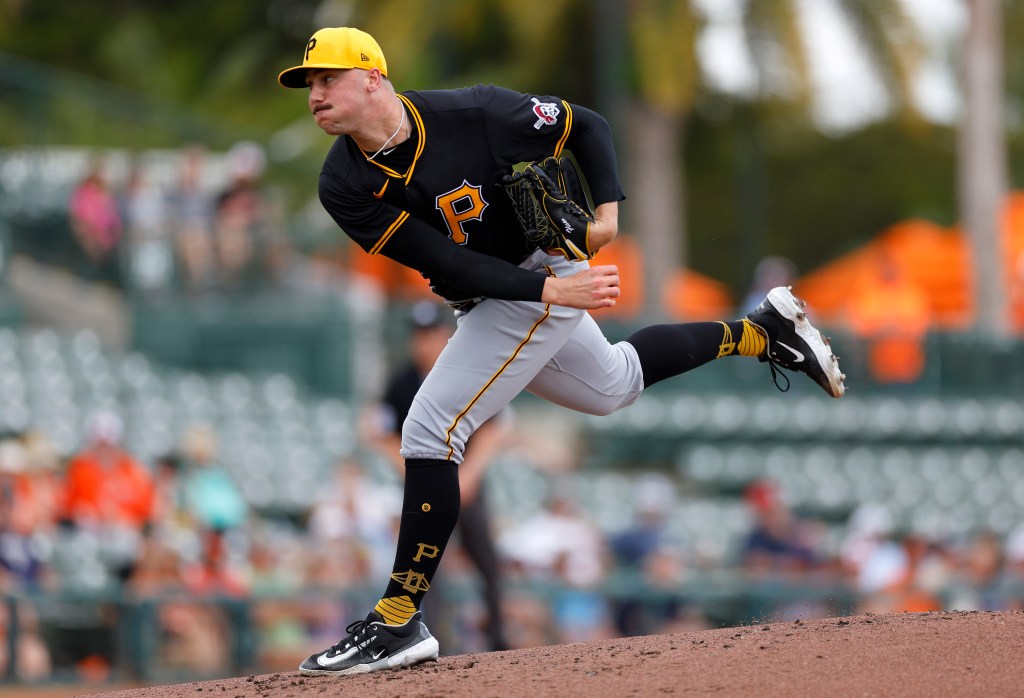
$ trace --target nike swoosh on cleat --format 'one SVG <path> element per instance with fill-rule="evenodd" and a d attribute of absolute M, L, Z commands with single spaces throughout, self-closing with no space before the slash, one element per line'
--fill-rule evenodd
<path fill-rule="evenodd" d="M 317 658 L 317 663 L 323 667 L 331 667 L 347 659 L 352 655 L 352 651 L 350 650 L 345 653 L 337 655 L 331 659 L 324 654 Z"/>
<path fill-rule="evenodd" d="M 387 651 L 386 648 L 381 648 L 379 651 L 373 654 L 373 659 L 378 660 L 385 655 Z"/>
<path fill-rule="evenodd" d="M 784 343 L 776 341 L 776 344 L 783 347 L 792 352 L 796 359 L 798 363 L 805 361 L 805 357 L 804 354 Z"/>
<path fill-rule="evenodd" d="M 332 658 L 322 655 L 317 658 L 317 663 L 321 666 L 326 667 L 330 667 L 350 658 L 361 648 L 375 640 L 377 636 L 374 636 L 362 644 L 351 646 L 347 651 Z"/>

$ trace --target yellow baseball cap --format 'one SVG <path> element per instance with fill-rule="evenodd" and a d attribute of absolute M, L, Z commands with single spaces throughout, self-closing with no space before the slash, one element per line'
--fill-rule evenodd
<path fill-rule="evenodd" d="M 386 60 L 379 46 L 372 36 L 358 29 L 346 27 L 323 28 L 312 35 L 306 46 L 302 64 L 285 70 L 279 74 L 278 81 L 282 86 L 292 88 L 306 88 L 305 74 L 308 69 L 347 69 L 358 68 L 367 70 L 378 68 L 383 76 L 387 76 Z"/>

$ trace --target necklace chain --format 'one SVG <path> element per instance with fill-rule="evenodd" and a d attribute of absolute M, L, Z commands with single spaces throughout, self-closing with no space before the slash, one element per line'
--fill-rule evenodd
<path fill-rule="evenodd" d="M 371 161 L 381 153 L 399 133 L 405 124 L 405 114 L 406 112 L 404 106 L 402 107 L 400 124 L 387 140 L 384 143 L 373 155 L 366 158 Z"/>

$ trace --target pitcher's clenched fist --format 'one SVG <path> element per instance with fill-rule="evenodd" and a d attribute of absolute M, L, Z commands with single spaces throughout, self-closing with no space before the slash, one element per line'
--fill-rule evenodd
<path fill-rule="evenodd" d="M 594 309 L 614 306 L 620 294 L 618 267 L 614 265 L 603 265 L 590 268 L 568 277 L 550 277 L 546 280 L 542 297 L 542 302 L 582 309 Z"/>

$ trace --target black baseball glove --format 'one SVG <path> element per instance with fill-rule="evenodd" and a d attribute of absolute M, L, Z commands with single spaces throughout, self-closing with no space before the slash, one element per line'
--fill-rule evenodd
<path fill-rule="evenodd" d="M 510 197 L 523 233 L 528 241 L 543 249 L 563 254 L 569 261 L 581 261 L 591 259 L 594 253 L 589 244 L 590 226 L 594 221 L 579 174 L 570 159 L 549 157 L 542 161 L 528 164 L 522 172 L 516 172 L 503 178 L 501 183 Z"/>

